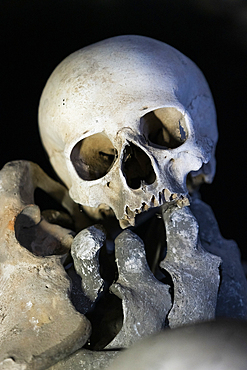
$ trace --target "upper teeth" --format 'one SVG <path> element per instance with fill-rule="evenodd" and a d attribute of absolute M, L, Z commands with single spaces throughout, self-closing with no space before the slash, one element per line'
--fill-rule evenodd
<path fill-rule="evenodd" d="M 128 205 L 126 205 L 125 209 L 124 218 L 120 220 L 119 221 L 120 227 L 124 229 L 127 227 L 131 226 L 135 226 L 135 216 L 151 208 L 158 207 L 165 203 L 166 203 L 181 199 L 179 195 L 175 193 L 171 193 L 169 189 L 163 189 L 159 194 L 159 199 L 158 199 L 153 195 L 151 196 L 149 204 L 143 202 L 140 208 L 133 210 L 132 211 Z"/>

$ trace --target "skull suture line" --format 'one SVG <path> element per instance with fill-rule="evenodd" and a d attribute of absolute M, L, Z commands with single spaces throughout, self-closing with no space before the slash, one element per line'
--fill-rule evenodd
<path fill-rule="evenodd" d="M 48 81 L 41 97 L 39 112 L 39 121 L 41 137 L 55 171 L 67 186 L 72 199 L 83 206 L 90 215 L 100 219 L 102 213 L 106 214 L 114 213 L 122 228 L 135 224 L 135 216 L 149 209 L 178 198 L 187 194 L 186 179 L 190 178 L 189 182 L 192 186 L 204 182 L 212 182 L 215 170 L 214 152 L 217 139 L 216 116 L 211 93 L 203 75 L 193 62 L 173 48 L 159 41 L 139 36 L 119 36 L 89 46 L 70 55 L 54 71 Z"/>

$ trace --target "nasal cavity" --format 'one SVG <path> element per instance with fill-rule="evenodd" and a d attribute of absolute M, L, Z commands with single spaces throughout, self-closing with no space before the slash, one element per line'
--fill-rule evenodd
<path fill-rule="evenodd" d="M 156 176 L 152 166 L 151 161 L 147 154 L 144 151 L 134 144 L 129 142 L 124 149 L 124 153 L 122 165 L 122 170 L 126 179 L 127 184 L 131 189 L 136 189 L 140 188 L 143 183 L 149 185 L 155 182 Z"/>

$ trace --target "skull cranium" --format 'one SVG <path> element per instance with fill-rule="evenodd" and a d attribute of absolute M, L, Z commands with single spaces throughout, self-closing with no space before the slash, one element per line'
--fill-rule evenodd
<path fill-rule="evenodd" d="M 215 171 L 214 151 L 217 140 L 216 115 L 210 90 L 200 70 L 185 56 L 171 47 L 159 41 L 140 36 L 119 36 L 89 46 L 70 55 L 53 72 L 46 85 L 41 98 L 39 112 L 39 121 L 41 136 L 53 167 L 68 188 L 72 199 L 83 206 L 92 215 L 99 217 L 101 213 L 114 213 L 123 228 L 135 224 L 135 216 L 143 211 L 183 196 L 187 193 L 186 179 L 190 178 L 190 184 L 198 184 L 204 181 L 211 182 Z"/>

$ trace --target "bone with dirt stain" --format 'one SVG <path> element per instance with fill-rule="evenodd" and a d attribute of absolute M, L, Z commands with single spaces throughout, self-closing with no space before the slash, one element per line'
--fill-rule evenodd
<path fill-rule="evenodd" d="M 90 335 L 91 327 L 89 321 L 75 310 L 69 299 L 69 293 L 71 289 L 70 282 L 61 262 L 64 257 L 60 255 L 44 257 L 36 256 L 20 244 L 16 238 L 15 225 L 18 217 L 24 209 L 32 216 L 26 219 L 27 230 L 32 224 L 34 228 L 39 224 L 40 215 L 35 206 L 29 206 L 33 201 L 34 188 L 39 185 L 39 179 L 46 184 L 47 191 L 56 191 L 61 200 L 66 193 L 66 189 L 47 177 L 38 166 L 26 161 L 17 161 L 6 164 L 0 172 L 0 257 L 1 263 L 0 286 L 0 361 L 5 367 L 13 361 L 13 368 L 29 370 L 33 369 L 42 370 L 69 355 L 84 345 Z M 53 228 L 46 231 L 52 234 Z M 63 319 L 69 317 L 69 321 Z"/>

